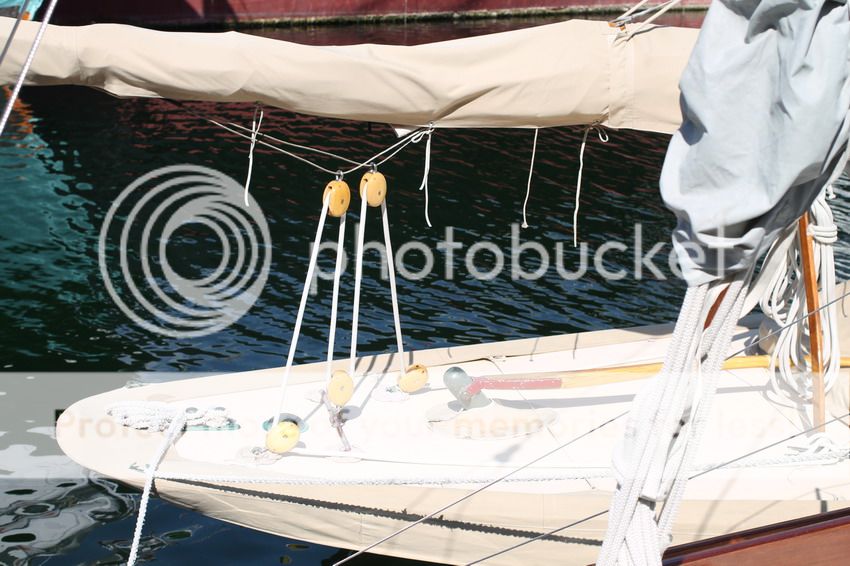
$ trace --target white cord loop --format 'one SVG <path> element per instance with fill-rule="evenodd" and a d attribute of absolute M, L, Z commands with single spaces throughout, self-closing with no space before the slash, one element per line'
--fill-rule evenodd
<path fill-rule="evenodd" d="M 579 159 L 579 169 L 577 179 L 574 213 L 573 218 L 573 241 L 574 247 L 578 247 L 578 225 L 580 202 L 581 191 L 584 161 L 584 153 L 588 136 L 591 131 L 596 131 L 599 140 L 603 143 L 607 143 L 609 139 L 607 132 L 601 126 L 599 122 L 595 122 L 585 128 L 580 148 Z"/>
<path fill-rule="evenodd" d="M 244 203 L 247 208 L 249 205 L 249 188 L 252 176 L 253 166 L 254 151 L 257 139 L 263 119 L 263 110 L 257 105 L 254 110 L 252 121 L 250 144 L 248 159 L 248 168 L 244 190 Z"/>
<path fill-rule="evenodd" d="M 412 142 L 417 144 L 423 137 L 427 138 L 426 141 L 425 158 L 423 178 L 418 190 L 421 191 L 424 189 L 425 195 L 425 218 L 428 228 L 432 227 L 429 215 L 429 190 L 428 185 L 431 160 L 431 148 L 432 136 L 434 129 L 433 122 L 429 124 L 428 129 L 420 133 Z"/>
<path fill-rule="evenodd" d="M 813 378 L 811 368 L 807 307 L 805 299 L 805 286 L 800 257 L 800 243 L 796 229 L 790 229 L 772 245 L 769 255 L 780 255 L 775 259 L 782 263 L 781 255 L 785 255 L 785 267 L 777 270 L 772 274 L 760 299 L 759 304 L 766 317 L 782 329 L 771 348 L 765 348 L 771 355 L 771 385 L 774 391 L 793 400 L 810 401 L 813 396 Z M 828 201 L 831 187 L 827 186 L 811 205 L 809 231 L 814 241 L 814 259 L 820 291 L 820 302 L 828 307 L 821 310 L 823 374 L 824 390 L 827 394 L 835 384 L 840 368 L 840 352 L 837 316 L 837 304 L 833 301 L 836 282 L 833 245 L 837 240 L 837 229 Z"/>
<path fill-rule="evenodd" d="M 522 224 L 523 229 L 528 228 L 527 217 L 527 205 L 530 197 L 531 185 L 534 167 L 539 132 L 539 128 L 535 128 L 533 142 L 527 185 L 526 195 L 523 203 L 522 214 L 523 219 Z"/>

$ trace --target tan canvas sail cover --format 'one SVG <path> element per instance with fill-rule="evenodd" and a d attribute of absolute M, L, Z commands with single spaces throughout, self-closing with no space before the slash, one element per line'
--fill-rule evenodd
<path fill-rule="evenodd" d="M 160 32 L 130 26 L 102 24 L 78 27 L 48 26 L 28 77 L 28 84 L 43 85 L 73 84 L 94 87 L 122 97 L 137 96 L 189 100 L 253 102 L 307 114 L 418 127 L 433 121 L 440 127 L 542 127 L 585 124 L 599 120 L 610 127 L 673 133 L 680 123 L 678 80 L 697 37 L 697 30 L 658 27 L 625 40 L 614 41 L 617 31 L 603 22 L 573 20 L 555 24 L 483 36 L 415 46 L 364 45 L 320 47 L 302 45 L 234 32 L 216 33 Z M 23 21 L 0 71 L 0 83 L 15 82 L 40 23 Z M 0 17 L 0 42 L 8 38 L 14 20 Z"/>

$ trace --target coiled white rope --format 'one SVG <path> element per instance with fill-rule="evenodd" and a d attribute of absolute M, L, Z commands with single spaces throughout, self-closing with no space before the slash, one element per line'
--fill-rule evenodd
<path fill-rule="evenodd" d="M 4 131 L 6 126 L 15 102 L 19 95 L 27 74 L 31 66 L 37 51 L 57 3 L 57 0 L 51 0 L 47 8 L 32 45 L 10 96 L 6 104 L 0 123 L 0 136 Z"/>
<path fill-rule="evenodd" d="M 246 177 L 246 181 L 244 187 L 244 203 L 247 208 L 249 205 L 249 188 L 252 176 L 254 155 L 254 150 L 262 122 L 263 118 L 263 109 L 255 106 L 254 115 L 252 121 L 250 144 L 248 159 L 248 169 Z M 259 113 L 259 120 L 258 117 L 258 111 Z"/>
<path fill-rule="evenodd" d="M 780 332 L 771 353 L 771 386 L 775 392 L 793 399 L 811 400 L 813 395 L 813 377 L 811 373 L 811 363 L 806 357 L 810 355 L 808 317 L 801 315 L 806 311 L 805 286 L 800 257 L 800 241 L 796 230 L 787 230 L 784 237 L 773 244 L 771 252 L 785 250 L 785 268 L 777 270 L 769 280 L 758 303 L 766 316 L 784 329 Z M 833 245 L 837 240 L 837 227 L 827 200 L 831 192 L 831 187 L 827 187 L 814 202 L 811 207 L 809 229 L 814 241 L 814 258 L 820 291 L 820 302 L 828 307 L 821 310 L 822 332 L 822 350 L 824 390 L 827 394 L 835 384 L 840 368 L 840 350 L 837 321 L 837 306 L 834 300 L 836 282 Z M 803 370 L 802 375 L 794 370 L 799 368 Z M 794 320 L 798 320 L 798 324 L 788 324 Z"/>
<path fill-rule="evenodd" d="M 428 187 L 431 162 L 431 146 L 433 130 L 433 124 L 431 124 L 428 129 L 424 132 L 424 136 L 427 138 L 426 143 L 424 169 L 422 181 L 418 190 L 423 191 L 424 189 L 425 199 L 425 217 L 426 223 L 429 228 L 432 227 L 429 215 L 429 187 Z"/>
<path fill-rule="evenodd" d="M 177 407 L 163 402 L 141 401 L 130 401 L 116 404 L 108 408 L 107 413 L 122 425 L 136 429 L 160 432 L 169 428 L 176 417 L 182 414 L 187 426 L 203 426 L 215 429 L 220 429 L 228 426 L 233 422 L 224 407 L 211 407 L 204 409 L 192 407 L 182 410 Z"/>
<path fill-rule="evenodd" d="M 526 193 L 522 209 L 522 228 L 528 228 L 527 217 L 527 206 L 530 196 L 532 179 L 536 154 L 537 144 L 538 140 L 539 128 L 535 128 L 529 170 Z"/>
<path fill-rule="evenodd" d="M 295 324 L 284 371 L 280 382 L 278 399 L 273 419 L 273 427 L 280 423 L 280 414 L 282 409 L 296 350 L 304 314 L 310 291 L 310 283 L 313 278 L 320 246 L 321 238 L 328 212 L 328 206 L 330 195 L 330 191 L 324 199 L 316 233 L 313 244 L 309 263 Z"/>
<path fill-rule="evenodd" d="M 604 143 L 608 143 L 609 139 L 608 135 L 598 122 L 587 126 L 584 131 L 579 154 L 579 168 L 577 178 L 574 212 L 573 217 L 573 241 L 574 247 L 578 247 L 578 225 L 580 201 L 584 161 L 584 153 L 588 136 L 592 130 L 596 130 L 599 140 Z"/>
<path fill-rule="evenodd" d="M 160 446 L 148 465 L 145 473 L 146 477 L 139 505 L 139 509 L 128 561 L 128 566 L 133 566 L 136 561 L 141 540 L 141 536 L 151 492 L 157 469 L 167 452 L 183 429 L 186 423 L 186 416 L 181 412 L 174 417 Z"/>

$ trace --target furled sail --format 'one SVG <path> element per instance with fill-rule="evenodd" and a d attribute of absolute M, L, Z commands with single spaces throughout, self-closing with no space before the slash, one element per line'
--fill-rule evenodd
<path fill-rule="evenodd" d="M 181 100 L 252 102 L 306 114 L 418 127 L 432 122 L 441 127 L 549 127 L 599 122 L 609 127 L 672 133 L 681 123 L 678 82 L 696 40 L 697 30 L 657 26 L 626 39 L 604 22 L 573 20 L 556 24 L 416 46 L 361 45 L 317 47 L 252 36 L 236 32 L 212 33 L 161 32 L 123 25 L 49 26 L 28 75 L 28 84 L 43 85 L 74 84 L 97 88 L 122 97 L 158 97 Z M 23 21 L 0 72 L 0 84 L 15 81 L 40 24 Z M 0 18 L 0 39 L 8 38 L 13 22 L 11 18 Z"/>

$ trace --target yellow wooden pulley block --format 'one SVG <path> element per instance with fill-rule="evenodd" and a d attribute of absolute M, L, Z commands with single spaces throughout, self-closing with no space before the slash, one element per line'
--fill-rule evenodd
<path fill-rule="evenodd" d="M 351 198 L 350 189 L 347 183 L 342 180 L 333 180 L 327 184 L 322 198 L 323 202 L 330 195 L 328 202 L 328 213 L 334 217 L 340 217 L 345 214 L 349 206 Z"/>
<path fill-rule="evenodd" d="M 420 364 L 414 364 L 407 368 L 406 372 L 398 378 L 398 386 L 400 390 L 406 393 L 413 393 L 424 387 L 428 381 L 428 371 L 426 367 Z"/>
<path fill-rule="evenodd" d="M 377 171 L 371 171 L 364 174 L 360 182 L 360 187 L 359 191 L 361 198 L 365 198 L 369 206 L 374 207 L 378 207 L 384 202 L 387 192 L 387 184 L 385 176 L 381 173 Z"/>
<path fill-rule="evenodd" d="M 348 403 L 352 396 L 354 391 L 354 384 L 352 379 L 346 371 L 342 370 L 335 370 L 332 375 L 327 390 L 328 400 L 337 407 L 341 407 Z"/>
<path fill-rule="evenodd" d="M 285 454 L 298 444 L 300 436 L 300 430 L 298 424 L 291 421 L 282 421 L 268 430 L 266 435 L 265 446 L 269 451 L 279 454 Z"/>

